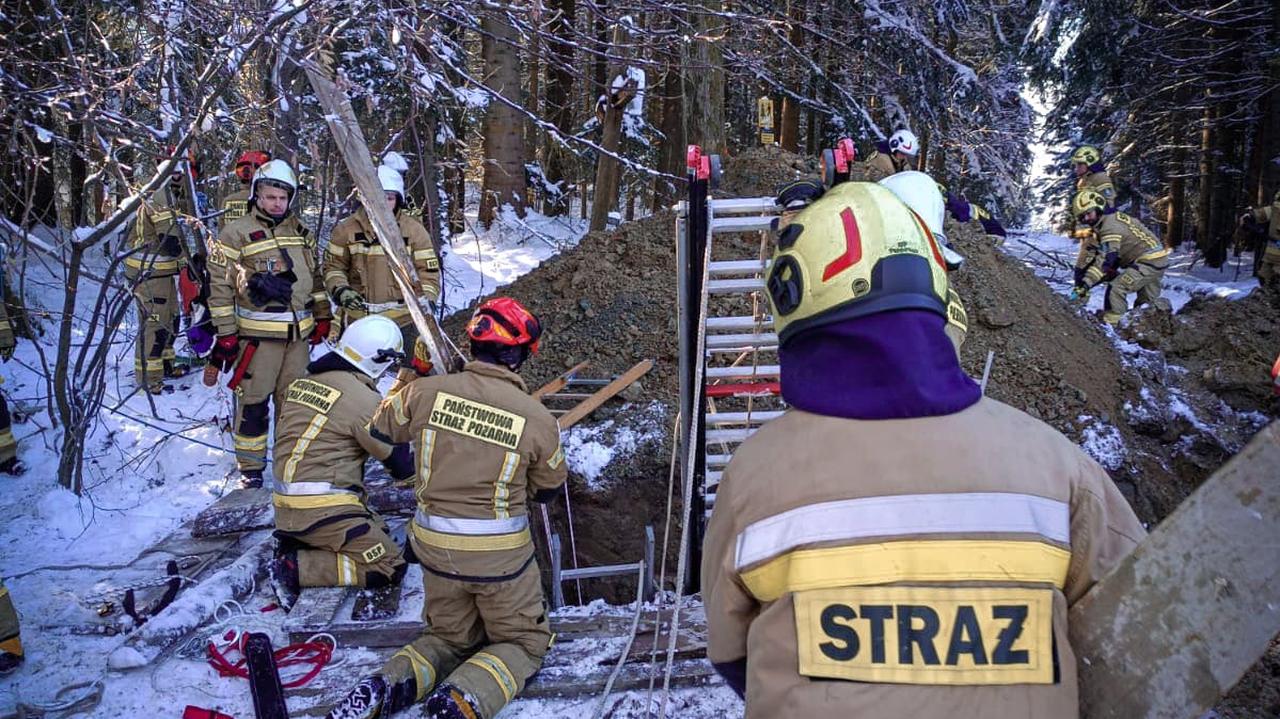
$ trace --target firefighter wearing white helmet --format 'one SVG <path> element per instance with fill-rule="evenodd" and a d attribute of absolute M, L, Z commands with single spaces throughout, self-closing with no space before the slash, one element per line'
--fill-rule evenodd
<path fill-rule="evenodd" d="M 392 167 L 380 165 L 377 172 L 387 203 L 396 217 L 401 236 L 414 265 L 420 283 L 417 298 L 406 298 L 394 278 L 389 260 L 375 233 L 367 211 L 361 208 L 338 224 L 333 231 L 324 259 L 324 285 L 341 313 L 343 325 L 365 316 L 378 315 L 392 320 L 402 329 L 405 348 L 413 347 L 417 334 L 406 301 L 417 301 L 431 307 L 440 295 L 440 263 L 430 236 L 423 224 L 405 210 L 405 183 L 402 175 Z M 413 379 L 407 375 L 402 380 Z"/>
<path fill-rule="evenodd" d="M 1137 544 L 1144 530 L 1104 470 L 1071 441 L 1041 421 L 987 397 L 961 369 L 944 333 L 948 279 L 940 251 L 924 222 L 886 189 L 870 182 L 838 184 L 806 209 L 779 236 L 766 284 L 779 337 L 781 392 L 790 409 L 755 432 L 737 448 L 721 479 L 704 544 L 701 575 L 708 630 L 707 657 L 746 701 L 745 717 L 911 716 L 920 719 L 975 719 L 998 716 L 1074 719 L 1078 716 L 1076 665 L 1068 632 L 1068 609 Z"/>
<path fill-rule="evenodd" d="M 231 377 L 227 384 L 235 391 L 236 405 L 233 439 L 242 484 L 248 488 L 262 485 L 268 443 L 270 403 L 274 396 L 277 414 L 286 388 L 304 373 L 309 359 L 309 346 L 321 343 L 328 334 L 331 314 L 316 252 L 316 239 L 293 212 L 299 183 L 293 169 L 283 160 L 275 159 L 258 168 L 252 181 L 249 213 L 225 226 L 209 250 L 210 291 L 209 310 L 217 336 L 209 361 Z"/>
<path fill-rule="evenodd" d="M 278 599 L 286 609 L 292 605 L 302 587 L 331 586 L 383 587 L 399 581 L 406 567 L 400 547 L 391 539 L 385 521 L 365 503 L 364 470 L 366 459 L 371 456 L 381 461 L 394 479 L 410 479 L 415 472 L 410 444 L 395 444 L 369 427 L 382 398 L 375 384 L 385 371 L 403 355 L 401 332 L 393 321 L 376 315 L 359 319 L 347 328 L 334 350 L 307 365 L 307 375 L 290 383 L 281 408 L 273 459 L 277 478 L 273 497 L 277 544 L 271 572 Z"/>
<path fill-rule="evenodd" d="M 905 171 L 883 179 L 878 184 L 887 188 L 923 220 L 934 237 L 941 252 L 948 272 L 958 270 L 965 259 L 950 247 L 944 230 L 945 200 L 937 183 L 928 174 L 918 171 Z M 967 333 L 967 314 L 958 292 L 949 283 L 946 331 L 958 356 Z"/>
<path fill-rule="evenodd" d="M 908 165 L 919 155 L 919 140 L 910 130 L 900 129 L 892 134 L 888 140 L 878 143 L 876 151 L 872 153 L 867 162 L 867 180 L 878 181 L 894 174 L 908 169 Z"/>

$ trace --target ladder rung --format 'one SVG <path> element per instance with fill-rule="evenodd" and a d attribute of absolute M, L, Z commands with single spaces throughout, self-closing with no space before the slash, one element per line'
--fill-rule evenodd
<path fill-rule="evenodd" d="M 778 410 L 767 410 L 763 411 L 743 412 L 718 412 L 705 415 L 706 426 L 742 425 L 740 424 L 761 425 L 782 415 L 784 411 Z"/>
<path fill-rule="evenodd" d="M 780 382 L 750 382 L 746 383 L 713 384 L 706 387 L 707 396 L 713 398 L 738 397 L 755 397 L 776 396 L 781 394 Z"/>
<path fill-rule="evenodd" d="M 711 492 L 713 487 L 717 487 L 720 482 L 722 477 L 722 471 L 707 471 L 705 478 L 705 487 L 708 492 Z"/>
<path fill-rule="evenodd" d="M 771 328 L 773 324 L 772 318 L 766 316 L 758 320 L 751 316 L 731 316 L 727 317 L 717 317 L 707 318 L 705 326 L 708 331 L 753 331 L 759 325 L 761 329 Z"/>
<path fill-rule="evenodd" d="M 706 375 L 708 379 L 753 378 L 762 377 L 773 378 L 779 376 L 780 370 L 779 365 L 760 365 L 753 367 L 749 366 L 715 367 L 707 368 Z"/>
<path fill-rule="evenodd" d="M 708 269 L 710 277 L 716 277 L 724 275 L 751 274 L 762 273 L 767 266 L 766 262 L 759 260 L 743 260 L 739 261 L 713 261 L 708 264 Z"/>
<path fill-rule="evenodd" d="M 717 214 L 781 212 L 781 208 L 776 205 L 774 197 L 751 197 L 744 198 L 711 199 L 708 203 L 713 212 Z"/>
<path fill-rule="evenodd" d="M 709 233 L 727 233 L 760 231 L 773 229 L 779 220 L 778 216 L 745 215 L 741 216 L 713 216 L 709 225 Z"/>
<path fill-rule="evenodd" d="M 710 350 L 733 349 L 776 349 L 779 340 L 775 333 L 741 333 L 739 334 L 712 334 L 706 336 L 706 348 Z"/>
<path fill-rule="evenodd" d="M 764 281 L 759 278 L 736 278 L 734 279 L 712 279 L 707 282 L 706 289 L 709 294 L 749 293 L 764 290 Z"/>
<path fill-rule="evenodd" d="M 759 428 L 757 427 L 751 427 L 749 428 L 741 428 L 710 430 L 706 431 L 705 436 L 705 440 L 707 445 L 740 443 L 744 441 Z"/>
<path fill-rule="evenodd" d="M 730 454 L 708 454 L 705 458 L 705 462 L 706 466 L 710 467 L 714 466 L 719 467 L 727 466 L 733 456 Z"/>

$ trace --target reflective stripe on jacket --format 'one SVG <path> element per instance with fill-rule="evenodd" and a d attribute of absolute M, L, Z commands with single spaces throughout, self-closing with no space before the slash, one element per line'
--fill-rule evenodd
<path fill-rule="evenodd" d="M 405 299 L 395 278 L 385 250 L 378 241 L 366 211 L 362 208 L 335 226 L 323 262 L 325 288 L 331 293 L 344 286 L 350 287 L 364 297 L 370 313 L 383 314 L 403 325 L 410 321 Z M 419 290 L 422 296 L 438 299 L 440 286 L 440 265 L 430 237 L 422 223 L 402 210 L 397 217 L 400 231 L 420 282 Z"/>

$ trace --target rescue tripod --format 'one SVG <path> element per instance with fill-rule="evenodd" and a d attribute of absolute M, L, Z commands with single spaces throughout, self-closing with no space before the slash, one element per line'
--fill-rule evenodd
<path fill-rule="evenodd" d="M 680 416 L 678 459 L 684 491 L 688 533 L 680 559 L 688 565 L 677 577 L 685 581 L 684 592 L 699 592 L 702 542 L 706 521 L 712 511 L 721 477 L 735 447 L 766 423 L 782 414 L 777 356 L 778 340 L 763 292 L 774 237 L 783 213 L 773 197 L 716 199 L 710 197 L 720 178 L 719 158 L 691 145 L 687 151 L 688 197 L 677 205 L 677 287 L 679 346 Z"/>

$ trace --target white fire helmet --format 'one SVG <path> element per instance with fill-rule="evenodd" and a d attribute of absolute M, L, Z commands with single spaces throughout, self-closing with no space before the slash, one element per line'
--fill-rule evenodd
<path fill-rule="evenodd" d="M 384 192 L 396 192 L 399 196 L 402 203 L 405 199 L 405 184 L 404 179 L 400 172 L 384 164 L 377 167 L 377 172 L 380 185 Z"/>
<path fill-rule="evenodd" d="M 909 157 L 914 157 L 918 155 L 919 151 L 919 141 L 915 134 L 908 130 L 903 129 L 897 131 L 892 134 L 889 140 L 889 147 L 891 152 L 900 152 Z"/>
<path fill-rule="evenodd" d="M 880 180 L 879 184 L 888 189 L 921 218 L 937 240 L 949 270 L 957 269 L 963 262 L 963 257 L 950 248 L 944 229 L 945 201 L 937 183 L 928 174 L 918 171 L 903 171 Z"/>
<path fill-rule="evenodd" d="M 403 350 L 403 340 L 401 330 L 394 321 L 379 315 L 372 315 L 357 320 L 347 327 L 341 336 L 335 350 L 342 357 L 370 377 L 376 379 L 381 376 Z"/>
<path fill-rule="evenodd" d="M 256 199 L 259 183 L 264 183 L 288 191 L 291 205 L 297 194 L 298 182 L 297 177 L 290 165 L 286 161 L 279 159 L 274 159 L 261 166 L 255 171 L 250 191 L 250 200 Z"/>

